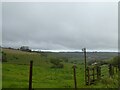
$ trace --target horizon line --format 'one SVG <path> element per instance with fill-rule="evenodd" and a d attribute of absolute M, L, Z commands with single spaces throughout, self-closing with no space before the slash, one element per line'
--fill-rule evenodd
<path fill-rule="evenodd" d="M 82 49 L 77 50 L 79 49 L 32 49 L 30 48 L 31 51 L 37 51 L 41 52 L 39 51 L 46 52 L 83 52 Z M 120 50 L 116 50 L 106 49 L 87 49 L 86 47 L 86 52 L 118 52 Z M 11 47 L 11 49 L 18 49 L 20 48 L 15 48 Z M 10 48 L 8 47 L 0 47 L 3 48 Z"/>
<path fill-rule="evenodd" d="M 50 49 L 52 50 L 48 49 L 49 50 L 41 49 L 31 49 L 32 51 L 36 51 L 49 52 L 84 52 L 81 50 L 56 50 Z M 88 50 L 90 49 L 86 50 L 88 52 L 118 52 L 118 50 Z"/>

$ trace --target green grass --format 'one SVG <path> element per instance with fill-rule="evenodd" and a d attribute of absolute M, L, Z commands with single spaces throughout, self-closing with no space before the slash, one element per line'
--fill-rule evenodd
<path fill-rule="evenodd" d="M 7 62 L 3 62 L 2 67 L 3 72 L 2 73 L 2 84 L 3 88 L 28 88 L 29 74 L 29 66 L 30 60 L 33 60 L 34 65 L 33 66 L 33 88 L 74 88 L 73 70 L 72 68 L 73 64 L 69 62 L 68 63 L 64 62 L 61 62 L 64 64 L 64 68 L 60 69 L 50 68 L 52 64 L 50 62 L 50 57 L 52 56 L 48 55 L 47 57 L 43 56 L 40 54 L 36 53 L 32 53 L 20 51 L 14 50 L 5 49 L 3 50 L 6 54 L 7 52 Z M 118 77 L 116 72 L 114 79 L 110 78 L 109 79 L 108 71 L 108 67 L 104 65 L 103 67 L 102 65 L 102 74 L 104 75 L 101 80 L 97 81 L 96 84 L 90 85 L 91 86 L 86 86 L 84 80 L 84 64 L 83 64 L 78 63 L 77 66 L 76 72 L 77 78 L 77 84 L 78 88 L 117 88 L 118 86 L 117 81 Z M 83 61 L 81 62 L 83 63 Z"/>

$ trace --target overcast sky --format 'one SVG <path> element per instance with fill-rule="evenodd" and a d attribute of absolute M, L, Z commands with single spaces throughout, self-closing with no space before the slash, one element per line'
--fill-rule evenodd
<path fill-rule="evenodd" d="M 49 3 L 30 3 L 26 2 L 22 3 L 18 2 L 20 3 L 3 3 L 2 6 L 2 25 L 3 23 L 2 33 L 3 37 L 2 42 L 3 46 L 15 47 L 17 48 L 23 45 L 26 45 L 33 49 L 62 50 L 81 50 L 81 48 L 85 47 L 90 50 L 117 50 L 118 42 L 118 9 L 117 2 L 115 3 L 104 2 L 102 3 L 93 2 L 85 3 L 80 2 L 78 3 L 57 3 L 53 2 Z"/>

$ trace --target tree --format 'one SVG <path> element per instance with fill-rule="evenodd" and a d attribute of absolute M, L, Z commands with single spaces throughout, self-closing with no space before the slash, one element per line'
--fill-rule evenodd
<path fill-rule="evenodd" d="M 31 51 L 28 46 L 22 46 L 21 45 L 20 50 L 25 51 L 31 52 Z"/>

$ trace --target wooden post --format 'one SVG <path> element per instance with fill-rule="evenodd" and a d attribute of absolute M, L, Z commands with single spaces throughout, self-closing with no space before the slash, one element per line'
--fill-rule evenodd
<path fill-rule="evenodd" d="M 88 72 L 88 85 L 90 85 L 90 71 L 89 67 L 87 68 Z"/>
<path fill-rule="evenodd" d="M 99 68 L 100 67 L 96 66 L 96 70 L 97 76 L 97 80 L 99 80 Z"/>
<path fill-rule="evenodd" d="M 87 68 L 86 67 L 87 67 L 86 62 L 86 48 L 84 48 L 81 50 L 85 53 L 84 54 L 85 65 L 85 84 L 87 84 L 87 80 L 86 71 Z"/>
<path fill-rule="evenodd" d="M 116 65 L 116 74 L 118 70 L 117 68 L 118 68 Z"/>
<path fill-rule="evenodd" d="M 29 78 L 29 90 L 32 90 L 32 73 L 33 61 L 30 61 L 30 65 Z"/>
<path fill-rule="evenodd" d="M 101 67 L 99 65 L 99 79 L 101 79 Z"/>
<path fill-rule="evenodd" d="M 114 66 L 112 64 L 112 69 L 113 75 L 114 77 Z"/>
<path fill-rule="evenodd" d="M 88 68 L 86 68 L 86 85 L 88 85 Z"/>
<path fill-rule="evenodd" d="M 109 76 L 113 78 L 113 71 L 112 64 L 109 64 Z"/>
<path fill-rule="evenodd" d="M 93 83 L 95 80 L 95 69 L 93 67 Z"/>
<path fill-rule="evenodd" d="M 73 65 L 73 69 L 74 75 L 74 80 L 75 90 L 77 90 L 77 86 L 76 77 L 76 65 Z"/>

